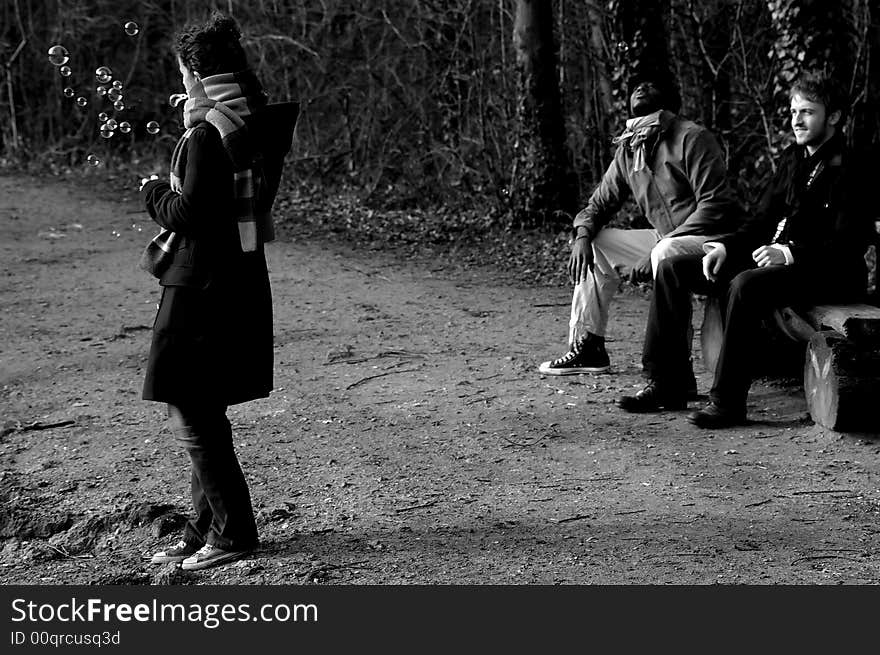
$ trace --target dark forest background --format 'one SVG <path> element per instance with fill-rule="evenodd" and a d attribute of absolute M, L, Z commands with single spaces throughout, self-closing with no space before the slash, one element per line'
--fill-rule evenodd
<path fill-rule="evenodd" d="M 682 100 L 681 114 L 711 128 L 724 143 L 731 177 L 746 204 L 752 203 L 790 134 L 786 118 L 788 84 L 803 66 L 825 68 L 837 74 L 850 94 L 847 138 L 864 146 L 878 142 L 880 0 L 609 0 L 601 3 L 566 0 L 272 0 L 215 2 L 87 0 L 0 0 L 0 62 L 4 64 L 0 111 L 0 153 L 5 164 L 63 170 L 84 167 L 87 154 L 97 153 L 107 166 L 162 167 L 180 131 L 180 110 L 168 106 L 168 94 L 182 90 L 170 44 L 175 28 L 214 7 L 235 15 L 243 29 L 246 49 L 272 100 L 300 100 L 303 108 L 289 170 L 299 187 L 354 190 L 362 202 L 384 209 L 476 205 L 506 227 L 564 227 L 600 177 L 611 156 L 610 141 L 625 120 L 627 81 L 648 70 L 676 81 Z M 103 140 L 98 132 L 97 112 L 105 108 L 95 93 L 94 68 L 106 64 L 123 83 L 126 108 L 117 118 L 131 121 L 134 131 Z M 70 50 L 72 75 L 64 79 L 47 60 L 47 49 L 58 42 Z M 90 100 L 83 110 L 61 92 L 69 84 Z M 122 26 L 129 19 L 140 24 L 138 36 L 127 36 Z M 147 135 L 143 126 L 151 119 L 161 123 L 160 135 Z"/>

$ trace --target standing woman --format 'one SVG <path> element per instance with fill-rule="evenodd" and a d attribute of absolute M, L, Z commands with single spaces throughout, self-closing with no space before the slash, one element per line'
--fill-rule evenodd
<path fill-rule="evenodd" d="M 228 406 L 268 396 L 273 384 L 273 337 L 271 293 L 263 245 L 273 238 L 270 210 L 279 182 L 285 154 L 289 150 L 298 107 L 295 103 L 269 105 L 255 74 L 249 70 L 236 23 L 231 17 L 215 13 L 205 22 L 189 24 L 176 35 L 175 51 L 187 98 L 184 108 L 184 133 L 172 154 L 170 183 L 154 179 L 142 180 L 141 191 L 147 211 L 162 230 L 143 254 L 142 265 L 160 280 L 162 296 L 155 323 L 142 398 L 166 403 L 175 438 L 191 459 L 191 492 L 195 512 L 177 545 L 153 555 L 152 563 L 181 562 L 184 569 L 197 570 L 239 559 L 259 545 L 249 490 L 233 446 L 231 427 L 226 415 Z"/>

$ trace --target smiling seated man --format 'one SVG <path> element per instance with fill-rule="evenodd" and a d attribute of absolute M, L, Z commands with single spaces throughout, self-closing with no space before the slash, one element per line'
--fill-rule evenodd
<path fill-rule="evenodd" d="M 574 231 L 569 262 L 569 277 L 574 286 L 569 325 L 569 351 L 557 359 L 540 363 L 539 372 L 544 375 L 566 375 L 606 372 L 610 365 L 604 341 L 611 302 L 624 275 L 632 280 L 650 279 L 663 259 L 677 254 L 700 253 L 706 241 L 737 229 L 745 214 L 727 181 L 725 158 L 717 141 L 707 129 L 676 115 L 680 102 L 675 91 L 651 79 L 631 83 L 630 106 L 632 117 L 626 121 L 626 129 L 613 141 L 618 145 L 614 158 L 584 209 L 574 218 Z M 651 229 L 618 229 L 605 226 L 630 197 L 651 225 Z M 691 376 L 691 389 L 696 394 L 696 382 Z"/>
<path fill-rule="evenodd" d="M 746 423 L 746 403 L 761 322 L 777 307 L 847 302 L 864 296 L 867 276 L 864 254 L 872 226 L 867 175 L 873 168 L 845 147 L 842 129 L 846 98 L 836 82 L 822 73 L 805 73 L 790 89 L 790 120 L 796 142 L 782 152 L 775 175 L 762 196 L 757 213 L 735 233 L 704 244 L 705 255 L 676 256 L 662 261 L 657 271 L 642 360 L 651 381 L 639 393 L 619 399 L 621 408 L 632 413 L 686 408 L 690 345 L 686 339 L 693 293 L 713 294 L 720 298 L 723 316 L 723 338 L 710 395 L 711 402 L 705 408 L 689 415 L 688 420 L 700 428 L 719 428 Z"/>

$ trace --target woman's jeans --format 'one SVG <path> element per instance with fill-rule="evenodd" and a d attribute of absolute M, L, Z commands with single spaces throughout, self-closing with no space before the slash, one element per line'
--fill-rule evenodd
<path fill-rule="evenodd" d="M 222 405 L 181 406 L 168 404 L 168 413 L 175 438 L 186 450 L 192 463 L 191 484 L 192 500 L 196 516 L 185 526 L 184 541 L 200 546 L 206 542 L 225 550 L 246 550 L 254 548 L 258 542 L 256 526 L 248 487 L 233 447 L 231 426 L 226 415 L 226 407 Z"/>

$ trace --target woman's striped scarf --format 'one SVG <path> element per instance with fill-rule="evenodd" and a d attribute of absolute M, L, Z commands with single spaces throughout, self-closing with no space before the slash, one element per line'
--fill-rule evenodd
<path fill-rule="evenodd" d="M 243 118 L 254 113 L 266 104 L 266 98 L 256 77 L 250 69 L 235 73 L 218 74 L 197 80 L 187 91 L 188 98 L 184 106 L 184 125 L 187 129 L 176 144 L 171 157 L 170 185 L 174 192 L 181 193 L 186 163 L 182 155 L 186 150 L 186 144 L 194 128 L 203 122 L 208 122 L 218 130 L 224 147 L 233 165 L 233 210 L 237 220 L 241 248 L 243 252 L 255 252 L 261 244 L 275 239 L 270 211 L 259 214 L 255 211 L 255 205 L 263 183 L 260 157 L 254 153 Z M 170 262 L 179 235 L 163 228 L 148 246 L 142 259 L 142 267 L 159 277 Z"/>

